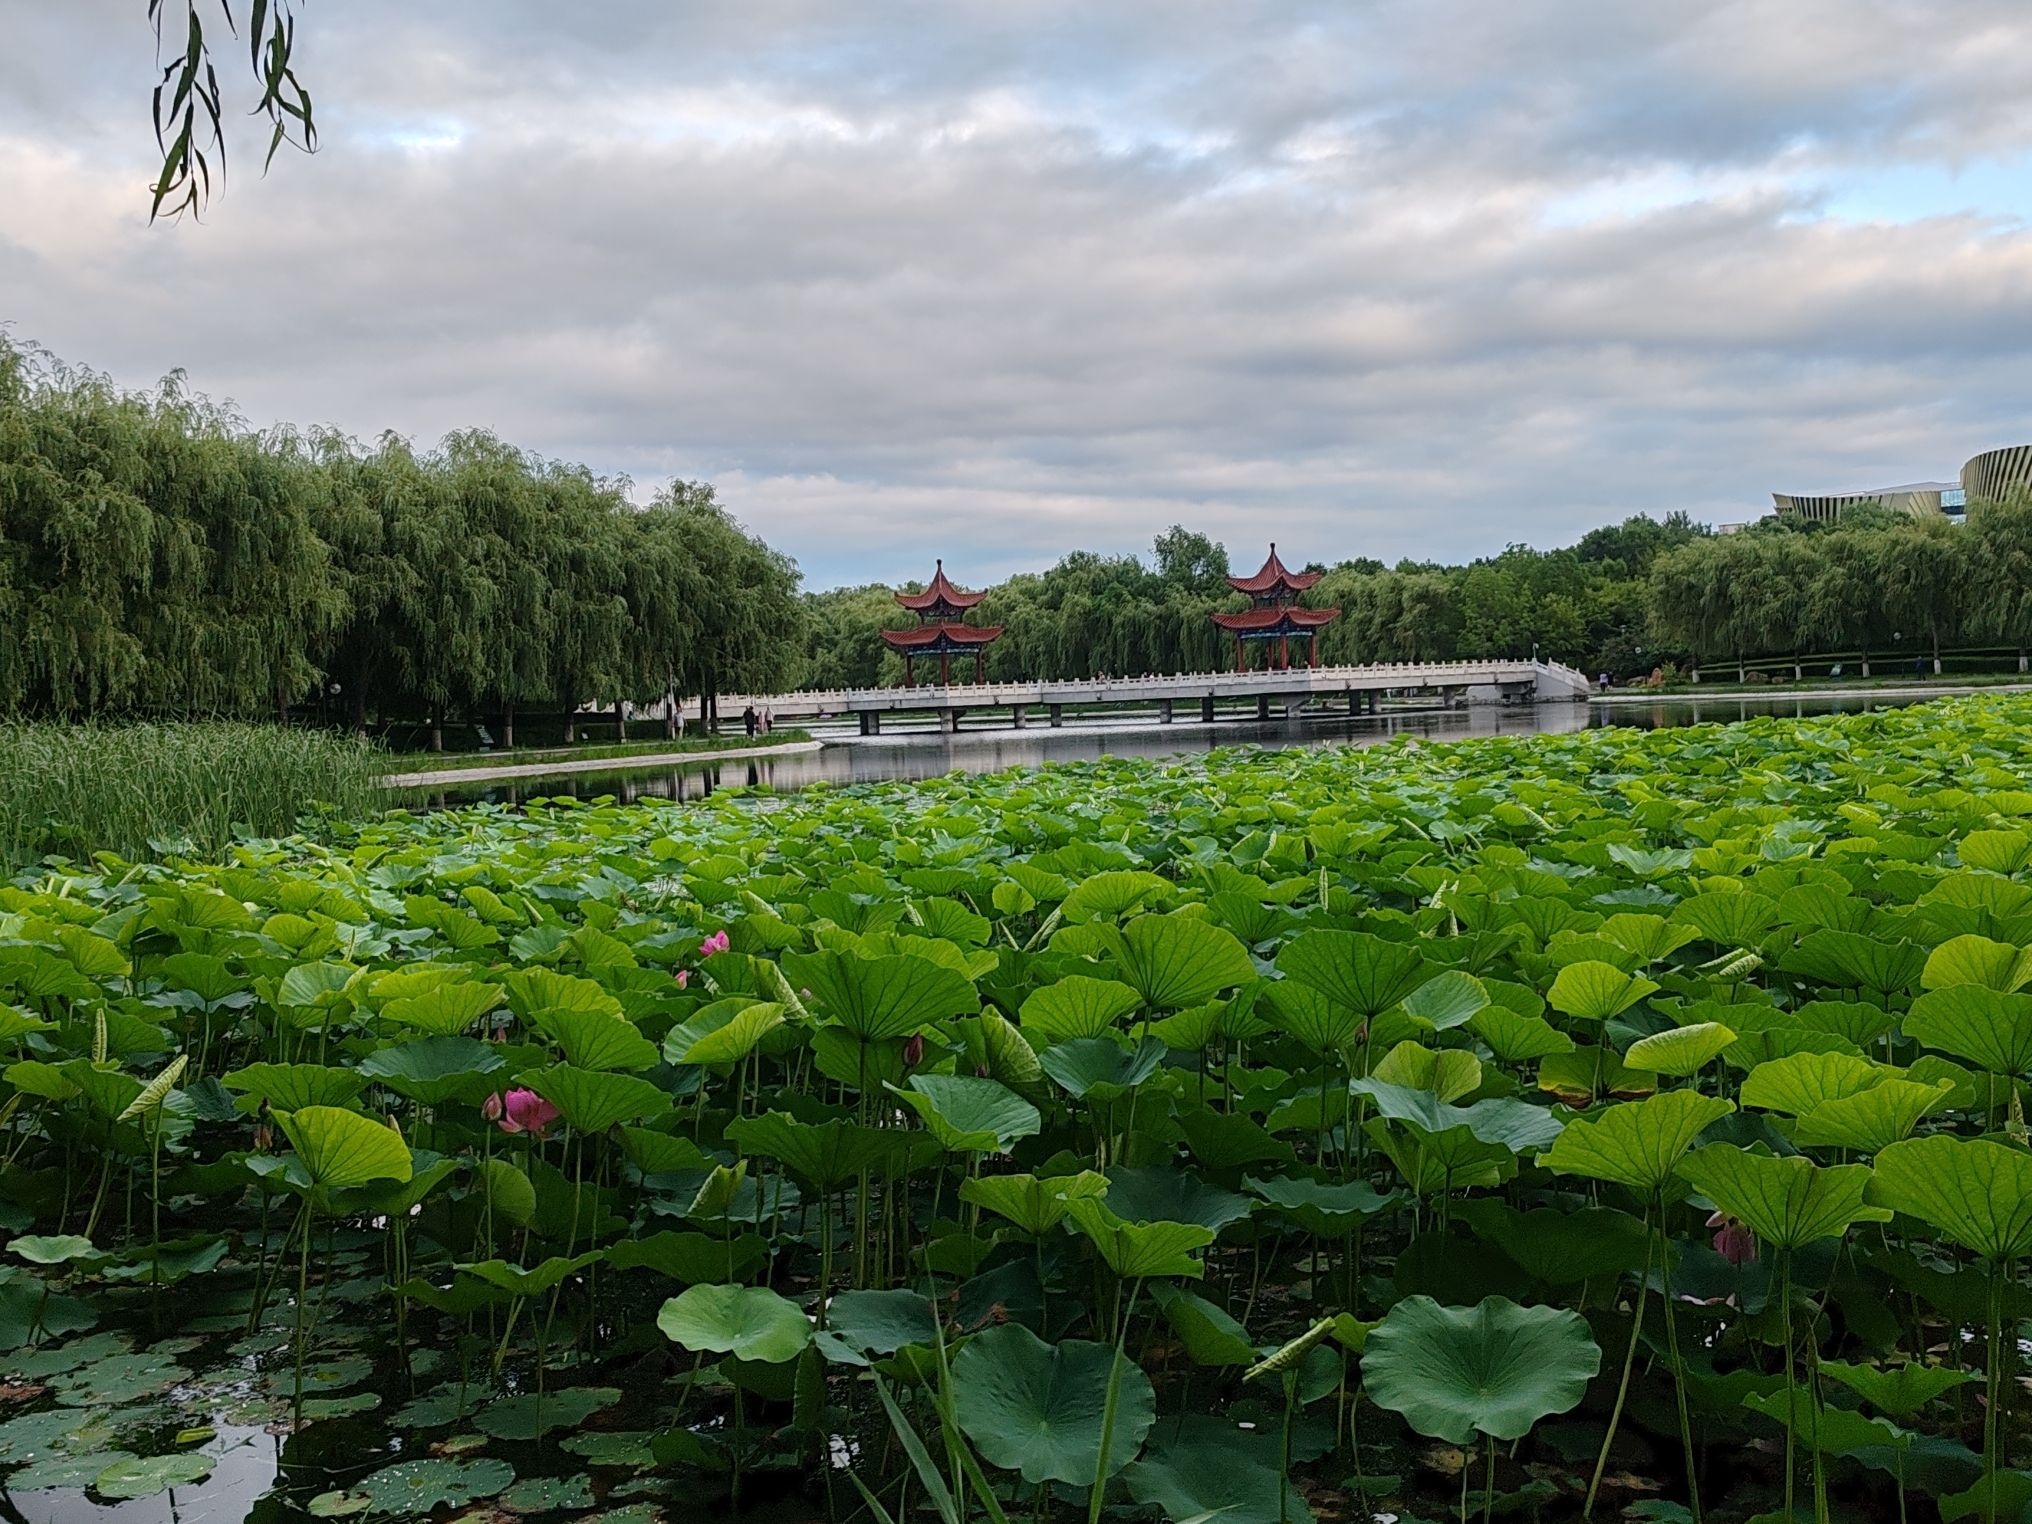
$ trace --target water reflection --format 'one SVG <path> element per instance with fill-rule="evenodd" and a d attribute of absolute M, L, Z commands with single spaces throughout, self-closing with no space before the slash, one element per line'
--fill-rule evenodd
<path fill-rule="evenodd" d="M 698 799 L 732 786 L 791 792 L 817 783 L 840 784 L 928 778 L 954 772 L 986 773 L 1014 767 L 1118 757 L 1170 758 L 1242 744 L 1276 748 L 1379 744 L 1405 737 L 1433 740 L 1554 733 L 1614 725 L 1648 729 L 1740 720 L 1760 715 L 1798 716 L 1899 707 L 1921 698 L 1856 696 L 1834 698 L 1707 698 L 1676 696 L 1653 701 L 1407 710 L 1360 717 L 1310 717 L 1268 722 L 1246 720 L 1164 725 L 1145 720 L 1113 721 L 1053 729 L 982 729 L 945 736 L 927 725 L 872 737 L 814 731 L 829 743 L 822 750 L 726 761 L 704 760 L 671 766 L 512 779 L 414 793 L 415 802 L 426 809 L 482 801 L 514 805 L 541 797 Z"/>

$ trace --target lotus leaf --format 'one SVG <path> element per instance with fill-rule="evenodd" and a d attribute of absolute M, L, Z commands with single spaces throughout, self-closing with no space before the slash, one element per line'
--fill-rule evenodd
<path fill-rule="evenodd" d="M 1546 1307 L 1523 1307 L 1494 1296 L 1471 1308 L 1447 1308 L 1422 1295 L 1399 1302 L 1367 1338 L 1361 1361 L 1367 1395 L 1380 1407 L 1401 1413 L 1416 1431 L 1455 1444 L 1466 1444 L 1477 1431 L 1498 1440 L 1519 1440 L 1542 1418 L 1574 1408 L 1601 1364 L 1601 1352 L 1578 1313 Z"/>
<path fill-rule="evenodd" d="M 992 1465 L 1017 1472 L 1032 1486 L 1054 1481 L 1089 1488 L 1100 1474 L 1105 1403 L 1111 1367 L 1118 1357 L 1111 1346 L 1074 1339 L 1051 1346 L 1018 1323 L 988 1329 L 972 1338 L 953 1360 L 953 1384 L 960 1428 Z M 1155 1422 L 1155 1394 L 1147 1375 L 1124 1359 L 1112 1423 L 1107 1430 L 1107 1465 L 1110 1476 L 1132 1461 Z"/>

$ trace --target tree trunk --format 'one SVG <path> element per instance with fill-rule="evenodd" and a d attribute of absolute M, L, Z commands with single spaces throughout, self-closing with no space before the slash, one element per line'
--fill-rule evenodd
<path fill-rule="evenodd" d="M 502 738 L 501 745 L 504 750 L 512 750 L 515 744 L 514 737 L 515 705 L 513 698 L 504 702 L 502 717 Z"/>
<path fill-rule="evenodd" d="M 667 688 L 664 700 L 663 727 L 665 740 L 674 740 L 676 736 L 676 700 L 674 692 Z"/>
<path fill-rule="evenodd" d="M 289 724 L 290 714 L 289 697 L 285 681 L 278 678 L 275 687 L 275 701 L 278 723 L 285 727 Z"/>
<path fill-rule="evenodd" d="M 1942 673 L 1942 663 L 1940 653 L 1940 641 L 1937 629 L 1932 635 L 1932 656 L 1931 663 L 1933 676 L 1939 677 Z"/>
<path fill-rule="evenodd" d="M 1741 685 L 1746 683 L 1746 673 L 1745 666 L 1742 655 L 1739 652 L 1738 661 L 1738 683 Z"/>
<path fill-rule="evenodd" d="M 566 745 L 574 744 L 577 739 L 576 713 L 577 709 L 575 698 L 567 694 L 562 700 L 563 716 L 563 738 Z"/>
<path fill-rule="evenodd" d="M 1869 655 L 1865 651 L 1860 657 L 1860 666 L 1861 676 L 1867 680 L 1871 675 Z"/>
<path fill-rule="evenodd" d="M 443 749 L 442 717 L 434 713 L 429 720 L 429 750 L 433 753 L 441 753 Z"/>
<path fill-rule="evenodd" d="M 617 698 L 614 708 L 614 716 L 617 741 L 624 743 L 628 740 L 626 724 L 626 705 L 624 700 Z"/>
<path fill-rule="evenodd" d="M 2028 669 L 2027 651 L 2020 647 L 2017 657 L 2017 669 L 2019 673 L 2026 673 Z"/>
<path fill-rule="evenodd" d="M 356 736 L 364 739 L 367 734 L 367 719 L 366 696 L 364 685 L 356 681 L 349 695 L 351 726 Z"/>

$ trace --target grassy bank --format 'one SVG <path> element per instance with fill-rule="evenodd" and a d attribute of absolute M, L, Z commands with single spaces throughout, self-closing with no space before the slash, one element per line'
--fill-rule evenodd
<path fill-rule="evenodd" d="M 535 764 L 627 759 L 632 757 L 701 754 L 803 742 L 811 737 L 802 729 L 777 729 L 767 734 L 752 737 L 737 733 L 720 735 L 542 748 L 509 749 L 470 753 L 407 753 L 387 759 L 390 771 L 402 773 L 450 773 L 464 770 Z"/>
<path fill-rule="evenodd" d="M 115 725 L 0 722 L 0 862 L 15 868 L 52 852 L 76 857 L 107 849 L 132 858 L 170 850 L 220 851 L 238 833 L 285 834 L 302 818 L 324 807 L 355 818 L 376 810 L 382 796 L 376 781 L 386 756 L 348 737 L 322 732 L 223 722 Z"/>

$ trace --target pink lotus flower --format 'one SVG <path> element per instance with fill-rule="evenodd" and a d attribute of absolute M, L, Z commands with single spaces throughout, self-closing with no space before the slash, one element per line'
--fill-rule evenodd
<path fill-rule="evenodd" d="M 905 1043 L 902 1052 L 902 1059 L 906 1068 L 914 1068 L 924 1060 L 925 1042 L 922 1033 L 912 1035 Z"/>
<path fill-rule="evenodd" d="M 481 1108 L 487 1120 L 495 1121 L 503 1132 L 511 1134 L 528 1133 L 540 1141 L 545 1137 L 548 1127 L 561 1116 L 558 1108 L 531 1089 L 517 1088 L 504 1095 L 491 1095 Z"/>
<path fill-rule="evenodd" d="M 688 987 L 691 972 L 687 969 L 680 968 L 675 971 L 674 979 L 679 989 L 684 989 Z"/>
<path fill-rule="evenodd" d="M 1742 1223 L 1718 1210 L 1708 1220 L 1706 1225 L 1717 1230 L 1713 1238 L 1713 1247 L 1731 1265 L 1739 1267 L 1756 1261 L 1758 1250 L 1754 1233 Z"/>
<path fill-rule="evenodd" d="M 700 945 L 700 956 L 707 957 L 729 951 L 731 946 L 729 934 L 724 928 L 706 937 Z"/>

